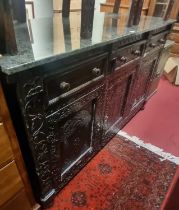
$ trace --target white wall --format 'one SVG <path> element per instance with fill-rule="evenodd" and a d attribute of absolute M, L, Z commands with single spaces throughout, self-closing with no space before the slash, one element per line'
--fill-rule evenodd
<path fill-rule="evenodd" d="M 96 11 L 100 11 L 100 5 L 101 3 L 105 3 L 107 1 L 105 0 L 96 0 L 95 5 Z"/>
<path fill-rule="evenodd" d="M 30 0 L 33 1 L 34 5 L 34 8 L 35 18 L 48 17 L 52 16 L 53 14 L 53 0 Z M 29 0 L 25 0 L 27 1 Z"/>

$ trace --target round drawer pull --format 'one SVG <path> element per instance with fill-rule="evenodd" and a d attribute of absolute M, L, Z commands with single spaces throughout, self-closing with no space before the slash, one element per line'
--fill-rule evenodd
<path fill-rule="evenodd" d="M 154 43 L 150 43 L 150 47 L 155 48 L 157 45 Z"/>
<path fill-rule="evenodd" d="M 159 43 L 164 44 L 165 44 L 165 40 L 164 39 L 160 39 L 159 42 Z"/>
<path fill-rule="evenodd" d="M 100 68 L 94 68 L 92 71 L 93 75 L 98 76 L 102 73 L 101 72 Z"/>
<path fill-rule="evenodd" d="M 113 70 L 116 66 L 117 60 L 117 58 L 116 57 L 111 60 L 111 66 Z"/>
<path fill-rule="evenodd" d="M 61 82 L 60 85 L 60 89 L 64 91 L 68 91 L 70 88 L 70 84 L 66 82 Z"/>
<path fill-rule="evenodd" d="M 119 59 L 119 60 L 124 63 L 128 62 L 127 61 L 127 57 L 123 56 Z"/>
<path fill-rule="evenodd" d="M 142 53 L 141 52 L 140 50 L 137 50 L 133 51 L 133 54 L 137 56 L 138 56 Z"/>

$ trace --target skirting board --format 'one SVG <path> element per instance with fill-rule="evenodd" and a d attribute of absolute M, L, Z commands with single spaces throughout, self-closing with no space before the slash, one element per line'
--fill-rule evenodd
<path fill-rule="evenodd" d="M 160 156 L 160 158 L 159 158 L 161 161 L 168 160 L 178 165 L 179 165 L 179 157 L 177 157 L 171 154 L 164 151 L 160 148 L 153 145 L 149 143 L 144 143 L 144 141 L 135 136 L 131 136 L 129 135 L 125 132 L 121 130 L 122 131 L 119 131 L 117 135 L 121 136 L 135 143 L 136 145 L 137 143 L 137 147 L 141 147 L 145 148 L 154 153 Z"/>

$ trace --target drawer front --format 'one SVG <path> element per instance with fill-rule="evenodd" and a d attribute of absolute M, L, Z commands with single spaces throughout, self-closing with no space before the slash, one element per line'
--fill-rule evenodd
<path fill-rule="evenodd" d="M 176 42 L 177 43 L 179 43 L 179 34 L 177 33 L 172 33 L 169 35 L 169 39 Z"/>
<path fill-rule="evenodd" d="M 82 62 L 75 66 L 71 66 L 69 69 L 68 73 L 61 75 L 62 74 L 56 75 L 50 78 L 47 78 L 45 82 L 49 101 L 61 96 L 61 95 L 66 93 L 75 88 L 88 82 L 96 81 L 97 80 L 104 76 L 107 64 L 107 54 L 103 54 L 95 58 L 90 59 L 84 62 Z"/>
<path fill-rule="evenodd" d="M 31 206 L 30 205 L 26 194 L 24 190 L 22 190 L 9 201 L 2 206 L 1 209 L 2 210 L 32 210 Z"/>
<path fill-rule="evenodd" d="M 135 59 L 140 57 L 143 53 L 145 45 L 145 41 L 141 41 L 143 42 L 137 43 L 134 44 L 117 51 L 113 53 L 112 58 L 112 68 L 113 70 L 118 67 L 122 66 Z"/>
<path fill-rule="evenodd" d="M 172 47 L 171 49 L 171 53 L 175 54 L 179 54 L 179 43 L 175 43 Z"/>
<path fill-rule="evenodd" d="M 21 178 L 18 172 L 16 165 L 14 161 L 12 161 L 12 162 L 5 166 L 4 168 L 0 169 L 0 206 L 2 205 L 14 196 L 15 196 L 17 192 L 18 192 L 23 188 L 23 184 L 21 180 Z"/>
<path fill-rule="evenodd" d="M 6 132 L 3 124 L 2 123 L 1 121 L 0 126 L 0 167 L 1 167 L 9 161 L 11 161 L 13 159 L 13 155 L 9 140 L 8 136 Z"/>
<path fill-rule="evenodd" d="M 158 48 L 164 45 L 166 41 L 168 33 L 168 30 L 167 32 L 156 35 L 151 38 L 148 43 L 146 48 L 146 52 L 148 52 Z"/>

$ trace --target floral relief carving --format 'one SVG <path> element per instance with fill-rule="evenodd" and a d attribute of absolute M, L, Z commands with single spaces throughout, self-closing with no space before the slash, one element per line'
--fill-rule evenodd
<path fill-rule="evenodd" d="M 38 175 L 41 191 L 41 198 L 43 199 L 49 192 L 53 190 L 53 185 L 51 177 L 51 172 L 49 154 L 49 150 L 47 142 L 48 137 L 47 133 L 46 124 L 46 118 L 44 110 L 44 96 L 43 83 L 41 79 L 39 78 L 35 78 L 34 80 L 26 82 L 23 86 L 23 90 L 20 94 L 20 101 L 22 105 L 22 112 L 23 114 L 29 141 L 35 164 L 36 174 Z"/>

